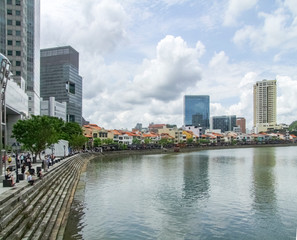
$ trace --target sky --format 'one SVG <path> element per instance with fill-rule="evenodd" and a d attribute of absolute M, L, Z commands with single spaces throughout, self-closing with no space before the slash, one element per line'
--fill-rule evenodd
<path fill-rule="evenodd" d="M 210 95 L 210 116 L 233 115 L 247 118 L 247 128 L 251 129 L 253 124 L 253 86 L 257 81 L 277 79 L 277 123 L 291 124 L 297 117 L 297 0 L 148 0 L 41 0 L 41 48 L 49 48 L 69 45 L 78 51 L 80 60 L 79 73 L 83 78 L 83 118 L 106 129 L 131 129 L 141 122 L 144 128 L 151 123 L 175 124 L 180 128 L 183 124 L 183 103 L 184 95 Z"/>

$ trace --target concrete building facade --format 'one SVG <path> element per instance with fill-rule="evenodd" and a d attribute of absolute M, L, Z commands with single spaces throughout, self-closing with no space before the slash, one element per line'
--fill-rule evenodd
<path fill-rule="evenodd" d="M 236 125 L 240 127 L 240 132 L 242 133 L 246 133 L 246 119 L 242 117 L 237 117 L 236 120 Z"/>
<path fill-rule="evenodd" d="M 264 131 L 267 131 L 275 129 L 277 122 L 276 118 L 277 116 L 277 107 L 276 109 L 277 103 L 277 91 L 276 80 L 262 80 L 264 81 L 259 81 L 255 83 L 253 87 L 254 109 L 254 130 L 256 133 Z"/>
<path fill-rule="evenodd" d="M 40 106 L 41 106 L 40 115 L 45 115 L 60 118 L 64 121 L 66 122 L 66 111 L 67 107 L 66 102 L 62 102 L 55 101 L 55 97 L 50 97 L 49 100 L 42 100 Z"/>

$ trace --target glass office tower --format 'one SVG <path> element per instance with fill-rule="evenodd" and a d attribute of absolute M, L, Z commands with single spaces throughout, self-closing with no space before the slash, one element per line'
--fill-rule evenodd
<path fill-rule="evenodd" d="M 69 46 L 63 46 L 65 47 L 60 47 L 41 50 L 40 75 L 40 87 L 41 97 L 45 100 L 49 100 L 50 97 L 55 97 L 56 101 L 61 102 L 67 102 L 66 114 L 67 122 L 76 122 L 82 125 L 82 78 L 79 74 L 79 54 L 76 50 Z"/>
<path fill-rule="evenodd" d="M 185 95 L 184 100 L 184 125 L 187 126 L 192 126 L 201 127 L 205 129 L 209 128 L 210 107 L 210 99 L 208 95 Z"/>
<path fill-rule="evenodd" d="M 20 85 L 24 81 L 24 87 L 28 97 L 28 108 L 29 114 L 40 115 L 40 66 L 39 68 L 40 59 L 40 0 L 1 0 L 0 3 L 0 52 L 7 56 L 11 63 L 11 71 L 13 75 L 13 79 Z"/>
<path fill-rule="evenodd" d="M 211 119 L 211 129 L 221 129 L 222 132 L 233 131 L 234 127 L 237 127 L 236 120 L 236 115 L 230 115 L 228 116 L 213 116 Z"/>

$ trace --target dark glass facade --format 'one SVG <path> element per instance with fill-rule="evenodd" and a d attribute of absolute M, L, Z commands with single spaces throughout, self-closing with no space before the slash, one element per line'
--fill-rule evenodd
<path fill-rule="evenodd" d="M 6 11 L 5 2 L 7 1 L 0 1 L 0 53 L 4 54 L 5 56 L 6 52 Z"/>
<path fill-rule="evenodd" d="M 210 99 L 208 95 L 186 95 L 184 98 L 184 125 L 187 126 L 193 126 L 205 128 L 209 128 L 210 103 Z"/>
<path fill-rule="evenodd" d="M 51 97 L 55 97 L 56 101 L 61 102 L 67 102 L 67 121 L 72 122 L 76 122 L 82 125 L 82 78 L 79 74 L 79 54 L 76 50 L 69 46 L 64 46 L 66 47 L 62 47 L 47 49 L 42 49 L 41 53 L 40 76 L 41 84 L 40 88 L 41 96 L 44 100 L 48 100 L 50 96 Z"/>
<path fill-rule="evenodd" d="M 221 129 L 222 132 L 233 131 L 233 128 L 236 127 L 237 127 L 236 120 L 236 115 L 231 115 L 229 116 L 216 116 L 212 117 L 212 128 L 215 129 Z"/>

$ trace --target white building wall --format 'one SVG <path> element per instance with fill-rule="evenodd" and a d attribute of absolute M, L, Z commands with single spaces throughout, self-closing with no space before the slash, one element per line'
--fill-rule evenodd
<path fill-rule="evenodd" d="M 45 100 L 41 101 L 40 106 L 40 114 L 43 115 L 51 116 L 60 118 L 66 121 L 66 117 L 67 103 L 65 102 L 62 103 L 55 101 L 55 97 L 50 97 L 49 100 Z"/>
<path fill-rule="evenodd" d="M 17 83 L 11 80 L 8 81 L 5 97 L 6 95 L 6 103 L 7 107 L 8 107 L 19 113 L 23 113 L 24 115 L 28 116 L 28 97 L 26 93 L 21 88 Z"/>

